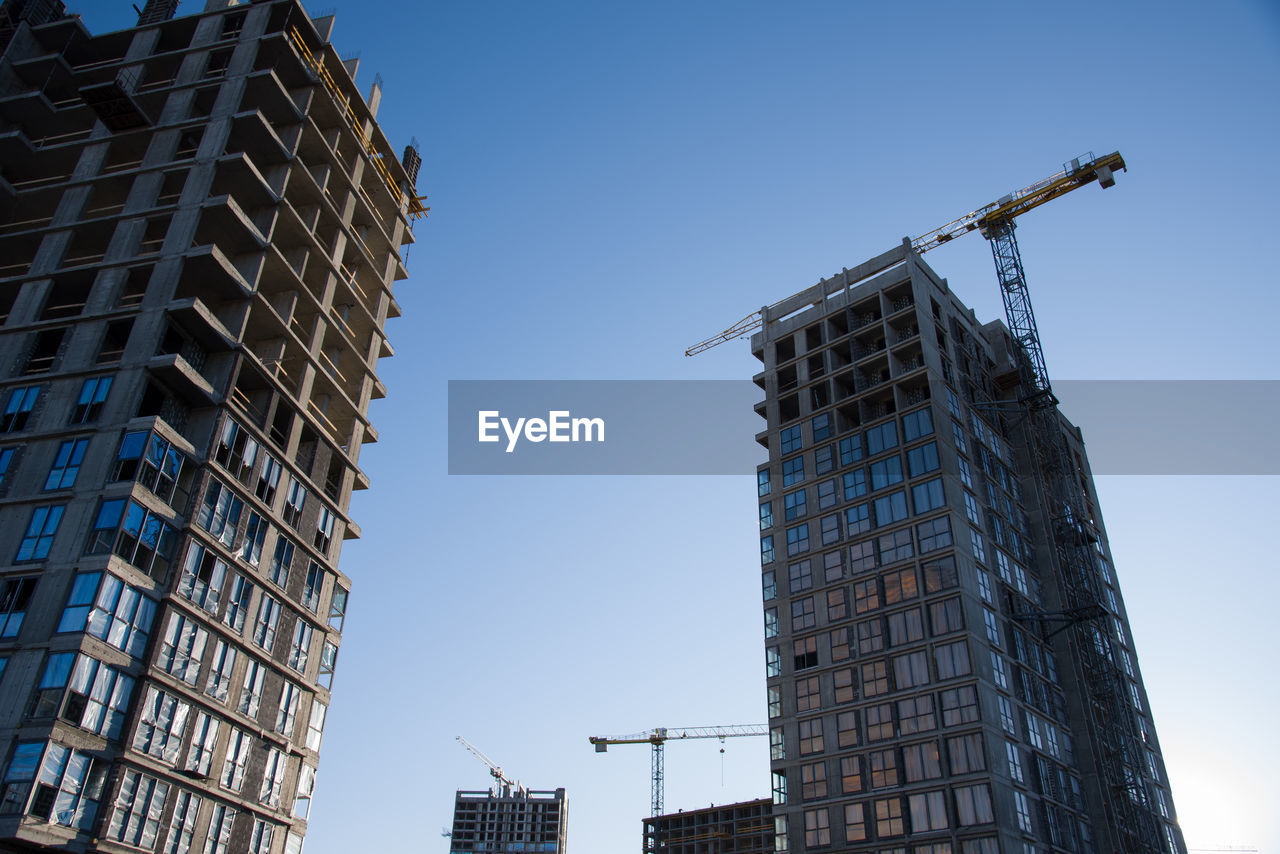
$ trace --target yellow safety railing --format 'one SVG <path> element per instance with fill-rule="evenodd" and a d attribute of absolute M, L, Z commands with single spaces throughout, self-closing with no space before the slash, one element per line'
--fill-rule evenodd
<path fill-rule="evenodd" d="M 349 98 L 342 93 L 323 61 L 323 57 L 315 55 L 307 46 L 296 27 L 291 27 L 286 36 L 305 63 L 309 66 L 341 108 L 348 125 L 352 129 L 388 190 L 398 204 L 406 200 L 406 195 L 395 181 L 384 161 L 386 154 L 379 149 L 371 135 L 365 132 L 363 122 L 351 106 Z M 413 194 L 408 194 L 408 215 L 414 219 L 425 214 L 428 209 L 422 205 L 421 198 Z"/>

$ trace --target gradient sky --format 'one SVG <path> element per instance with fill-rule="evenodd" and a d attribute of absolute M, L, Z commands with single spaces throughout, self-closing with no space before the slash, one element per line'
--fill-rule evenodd
<path fill-rule="evenodd" d="M 419 187 L 432 205 L 397 291 L 405 315 L 389 326 L 396 357 L 379 367 L 390 392 L 371 412 L 382 439 L 361 454 L 374 488 L 352 502 L 364 539 L 346 544 L 341 565 L 354 581 L 306 853 L 446 852 L 454 789 L 486 787 L 486 769 L 453 741 L 462 734 L 531 787 L 569 789 L 569 850 L 582 854 L 635 851 L 649 800 L 647 747 L 593 754 L 588 735 L 765 721 L 755 492 L 752 477 L 451 477 L 446 474 L 446 382 L 451 379 L 747 379 L 759 368 L 741 341 L 686 360 L 683 349 L 759 308 L 1057 170 L 1071 156 L 1120 149 L 1131 167 L 1104 196 L 1091 186 L 1021 219 L 1018 235 L 1052 376 L 1059 379 L 1276 379 L 1280 302 L 1272 257 L 1280 193 L 1280 6 L 1264 1 L 1063 4 L 903 2 L 552 2 L 329 0 L 339 54 L 361 56 L 358 84 L 383 75 L 382 125 L 397 149 L 416 135 L 424 158 Z M 1182 826 L 1192 849 L 1233 845 L 1279 852 L 1275 657 L 1275 477 L 1100 477 L 1099 491 Z M 768 795 L 768 760 L 763 738 L 676 744 L 667 749 L 668 810 Z M 973 235 L 926 257 L 983 320 L 1003 316 L 988 247 Z M 80 0 L 86 24 L 97 33 L 132 24 L 128 0 Z"/>

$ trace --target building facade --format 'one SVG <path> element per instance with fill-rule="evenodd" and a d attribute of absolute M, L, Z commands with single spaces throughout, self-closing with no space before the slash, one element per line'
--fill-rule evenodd
<path fill-rule="evenodd" d="M 173 0 L 148 2 L 136 28 L 94 36 L 55 0 L 4 0 L 0 16 L 0 459 L 0 851 L 299 852 L 302 847 L 351 584 L 338 565 L 341 543 L 360 534 L 347 512 L 352 493 L 369 485 L 358 465 L 360 446 L 378 437 L 367 416 L 370 401 L 385 394 L 374 369 L 391 351 L 383 327 L 398 311 L 391 284 L 406 277 L 400 248 L 411 239 L 417 152 L 396 159 L 377 124 L 378 86 L 363 97 L 329 42 L 332 18 L 311 19 L 297 0 L 211 1 L 201 13 L 175 18 Z"/>
<path fill-rule="evenodd" d="M 1088 508 L 1072 531 L 1085 538 L 1106 608 L 1068 612 L 1053 569 L 1048 524 L 1022 414 L 1012 340 L 1002 322 L 982 324 L 906 244 L 767 309 L 751 347 L 765 368 L 755 379 L 766 395 L 757 409 L 768 425 L 757 437 L 770 459 L 758 469 L 768 706 L 777 850 L 1006 854 L 1128 851 L 1113 815 L 1092 699 L 1081 690 L 1079 655 L 1069 640 L 1076 625 L 1097 625 L 1125 703 L 1103 714 L 1132 724 L 1135 737 L 1126 745 L 1124 806 L 1150 825 L 1151 850 L 1185 853 L 1080 433 L 1059 419 Z"/>
<path fill-rule="evenodd" d="M 766 798 L 756 800 L 677 812 L 644 819 L 644 851 L 652 854 L 772 854 L 775 842 L 771 799 Z"/>
<path fill-rule="evenodd" d="M 449 851 L 453 854 L 562 854 L 566 851 L 567 801 L 564 787 L 553 790 L 530 790 L 520 786 L 501 786 L 495 791 L 457 791 Z"/>

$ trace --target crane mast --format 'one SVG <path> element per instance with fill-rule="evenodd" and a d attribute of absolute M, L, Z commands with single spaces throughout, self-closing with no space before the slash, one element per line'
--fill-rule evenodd
<path fill-rule="evenodd" d="M 495 781 L 495 796 L 509 797 L 513 792 L 518 795 L 525 795 L 527 790 L 521 783 L 512 780 L 505 775 L 502 768 L 477 748 L 461 736 L 457 736 L 456 740 L 489 768 L 489 772 Z"/>
<path fill-rule="evenodd" d="M 669 740 L 717 738 L 722 742 L 729 737 L 763 736 L 768 734 L 768 725 L 733 725 L 690 728 L 656 728 L 635 734 L 610 736 L 590 736 L 589 741 L 598 753 L 606 752 L 609 745 L 638 744 L 651 744 L 651 815 L 656 816 L 664 813 L 664 743 Z"/>

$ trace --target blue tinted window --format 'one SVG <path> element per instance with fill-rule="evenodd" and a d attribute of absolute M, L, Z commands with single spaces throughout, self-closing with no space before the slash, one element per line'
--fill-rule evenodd
<path fill-rule="evenodd" d="M 802 446 L 801 426 L 796 425 L 791 427 L 783 429 L 780 434 L 781 442 L 781 454 L 788 454 L 800 449 Z"/>
<path fill-rule="evenodd" d="M 862 436 L 859 432 L 840 439 L 839 445 L 840 457 L 840 462 L 842 466 L 848 465 L 863 458 Z"/>
<path fill-rule="evenodd" d="M 824 413 L 812 418 L 812 424 L 813 440 L 817 442 L 830 437 L 831 433 L 831 417 L 829 413 Z"/>
<path fill-rule="evenodd" d="M 896 447 L 898 443 L 896 425 L 894 421 L 890 421 L 866 431 L 867 451 L 868 455 L 874 455 L 883 451 Z"/>
<path fill-rule="evenodd" d="M 908 414 L 903 417 L 903 432 L 904 442 L 910 442 L 918 438 L 932 434 L 934 430 L 930 407 L 927 407 Z"/>
<path fill-rule="evenodd" d="M 940 464 L 936 442 L 932 442 L 907 451 L 908 465 L 910 476 L 915 477 L 934 470 L 938 469 Z"/>

